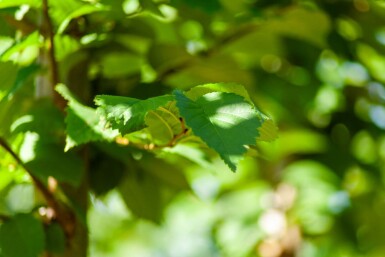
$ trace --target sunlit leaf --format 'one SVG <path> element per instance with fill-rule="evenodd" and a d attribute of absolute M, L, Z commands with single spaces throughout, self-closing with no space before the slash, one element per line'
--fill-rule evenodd
<path fill-rule="evenodd" d="M 98 3 L 96 4 L 92 4 L 80 1 L 72 0 L 67 0 L 63 1 L 51 1 L 49 2 L 52 7 L 52 15 L 53 19 L 57 22 L 58 26 L 58 33 L 63 33 L 72 19 L 85 15 L 100 11 L 106 10 L 104 6 Z"/>
<path fill-rule="evenodd" d="M 23 5 L 28 5 L 34 7 L 38 7 L 41 5 L 41 1 L 37 0 L 1 0 L 0 3 L 0 9 L 5 8 L 15 7 Z"/>
<path fill-rule="evenodd" d="M 181 116 L 185 119 L 187 125 L 193 130 L 194 134 L 198 136 L 210 147 L 217 151 L 221 157 L 230 168 L 235 171 L 237 165 L 246 151 L 245 145 L 254 145 L 256 140 L 259 135 L 257 128 L 261 126 L 261 123 L 254 108 L 241 96 L 230 93 L 215 92 L 206 94 L 194 101 L 186 97 L 181 91 L 175 91 L 174 93 Z"/>
<path fill-rule="evenodd" d="M 146 115 L 148 111 L 155 110 L 159 107 L 174 99 L 172 95 L 167 95 L 156 97 L 150 98 L 145 100 L 141 100 L 127 97 L 100 95 L 95 98 L 95 102 L 98 107 L 99 112 L 111 125 L 113 129 L 118 129 L 122 134 L 126 134 L 144 127 L 144 120 Z"/>
<path fill-rule="evenodd" d="M 148 112 L 145 118 L 145 122 L 148 127 L 148 131 L 149 131 L 155 143 L 160 144 L 160 145 L 170 143 L 174 137 L 182 132 L 182 127 L 181 122 L 179 119 L 179 115 L 167 107 L 161 107 L 156 110 Z M 175 103 L 173 105 L 175 108 Z"/>
<path fill-rule="evenodd" d="M 196 100 L 200 97 L 208 93 L 214 92 L 218 92 L 233 93 L 242 96 L 248 101 L 252 104 L 252 102 L 249 95 L 247 91 L 242 85 L 234 83 L 210 83 L 212 84 L 207 84 L 201 85 L 194 87 L 187 92 L 186 91 L 186 96 L 195 101 Z"/>

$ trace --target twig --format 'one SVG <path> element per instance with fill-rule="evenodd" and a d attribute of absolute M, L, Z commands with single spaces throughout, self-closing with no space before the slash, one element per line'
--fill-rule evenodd
<path fill-rule="evenodd" d="M 44 185 L 39 179 L 34 176 L 31 172 L 25 165 L 18 155 L 14 152 L 4 139 L 0 137 L 0 143 L 1 147 L 7 151 L 28 174 L 29 174 L 37 188 L 40 190 L 49 205 L 52 205 L 56 200 L 52 194 Z"/>
<path fill-rule="evenodd" d="M 10 154 L 24 170 L 28 173 L 36 187 L 40 191 L 44 197 L 46 201 L 48 206 L 52 208 L 55 212 L 55 217 L 62 226 L 64 231 L 66 232 L 67 236 L 71 236 L 73 232 L 73 222 L 74 216 L 70 209 L 62 203 L 57 200 L 53 194 L 49 190 L 29 169 L 23 162 L 20 158 L 12 149 L 4 139 L 0 136 L 0 146 Z"/>
<path fill-rule="evenodd" d="M 54 101 L 57 106 L 63 111 L 66 105 L 66 101 L 54 90 L 56 85 L 59 83 L 59 78 L 58 65 L 55 56 L 54 30 L 53 29 L 52 21 L 50 17 L 49 12 L 48 0 L 42 0 L 42 8 L 43 20 L 41 30 L 40 32 L 42 35 L 48 42 L 46 49 L 48 56 L 48 66 L 50 73 L 50 79 L 52 91 L 54 92 Z"/>
<path fill-rule="evenodd" d="M 59 81 L 58 73 L 58 69 L 55 57 L 54 33 L 53 30 L 52 22 L 49 15 L 48 8 L 48 0 L 42 0 L 42 6 L 43 18 L 44 18 L 43 22 L 43 26 L 45 26 L 45 28 L 42 32 L 43 36 L 47 39 L 48 39 L 48 44 L 47 48 L 49 57 L 49 62 L 51 74 L 52 84 L 56 85 Z"/>

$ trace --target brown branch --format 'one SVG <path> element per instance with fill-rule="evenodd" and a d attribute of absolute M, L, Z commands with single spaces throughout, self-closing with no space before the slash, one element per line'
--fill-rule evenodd
<path fill-rule="evenodd" d="M 49 63 L 51 70 L 51 79 L 53 84 L 56 85 L 59 81 L 57 64 L 56 62 L 55 55 L 54 34 L 53 29 L 52 22 L 49 15 L 48 6 L 48 0 L 42 0 L 43 23 L 43 27 L 45 27 L 46 28 L 42 31 L 42 35 L 47 39 L 48 39 L 48 44 L 47 49 L 49 57 Z"/>
<path fill-rule="evenodd" d="M 70 237 L 72 235 L 74 228 L 74 215 L 67 206 L 57 200 L 53 194 L 49 190 L 29 169 L 20 158 L 12 149 L 4 139 L 0 136 L 0 146 L 9 153 L 24 170 L 28 173 L 36 187 L 40 191 L 44 197 L 47 203 L 47 205 L 53 209 L 55 213 L 55 217 L 60 224 L 62 225 L 63 229 L 66 233 L 66 235 Z"/>
<path fill-rule="evenodd" d="M 50 17 L 49 12 L 48 0 L 42 0 L 42 11 L 43 19 L 40 34 L 47 40 L 47 44 L 46 48 L 48 61 L 48 68 L 50 73 L 50 77 L 51 87 L 53 92 L 55 104 L 59 107 L 63 111 L 66 105 L 66 101 L 54 90 L 56 85 L 60 82 L 59 75 L 58 64 L 55 57 L 55 50 L 54 35 L 55 37 L 52 21 Z"/>

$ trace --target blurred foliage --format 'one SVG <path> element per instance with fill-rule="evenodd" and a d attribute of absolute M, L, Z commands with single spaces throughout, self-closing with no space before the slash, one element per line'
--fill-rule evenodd
<path fill-rule="evenodd" d="M 199 140 L 152 152 L 136 148 L 134 144 L 147 139 L 135 133 L 128 138 L 111 136 L 115 142 L 93 142 L 84 147 L 76 147 L 68 152 L 63 151 L 83 142 L 77 136 L 78 128 L 73 128 L 72 141 L 65 142 L 65 116 L 49 98 L 41 97 L 40 86 L 50 67 L 42 57 L 49 44 L 42 21 L 42 2 L 37 0 L 0 0 L 0 136 L 7 141 L 34 176 L 45 181 L 53 176 L 59 181 L 57 197 L 75 210 L 77 217 L 87 218 L 90 239 L 89 257 L 140 256 L 195 257 L 199 256 L 322 257 L 385 257 L 385 55 L 385 5 L 383 1 L 359 0 L 209 0 L 53 0 L 49 2 L 59 79 L 71 92 L 62 94 L 70 101 L 67 115 L 77 120 L 81 128 L 95 121 L 93 98 L 97 95 L 116 95 L 144 99 L 170 93 L 175 89 L 186 90 L 200 84 L 226 82 L 243 84 L 250 95 L 250 99 L 276 122 L 279 128 L 279 138 L 273 142 L 260 142 L 249 149 L 237 172 L 233 174 L 210 149 L 199 147 Z M 45 221 L 50 211 L 44 208 L 45 200 L 25 170 L 6 149 L 0 149 L 0 257 L 36 256 L 44 249 L 59 255 L 64 252 L 66 235 L 57 223 Z M 69 194 L 67 188 L 80 186 L 84 170 L 88 171 L 90 205 L 86 216 L 79 199 Z M 97 140 L 101 133 L 101 129 L 93 131 L 80 130 L 90 138 L 85 141 Z M 29 238 L 21 241 L 11 240 L 24 235 Z M 86 114 L 80 120 L 79 112 Z M 153 122 L 149 116 L 147 124 Z"/>

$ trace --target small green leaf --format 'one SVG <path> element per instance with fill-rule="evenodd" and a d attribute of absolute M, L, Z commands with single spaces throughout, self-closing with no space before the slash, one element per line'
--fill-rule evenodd
<path fill-rule="evenodd" d="M 145 122 L 145 117 L 148 112 L 152 110 L 156 110 L 159 106 L 166 105 L 170 101 L 174 100 L 173 96 L 169 95 L 165 95 L 151 98 L 145 100 L 141 100 L 133 98 L 117 96 L 100 95 L 95 97 L 95 103 L 99 106 L 98 111 L 101 115 L 104 118 L 110 123 L 113 129 L 118 129 L 122 135 L 144 128 Z"/>
<path fill-rule="evenodd" d="M 10 220 L 3 223 L 0 229 L 0 247 L 1 251 L 4 256 L 11 257 L 37 257 L 41 255 L 45 247 L 45 240 L 43 226 L 40 222 L 31 215 L 27 214 L 19 214 Z"/>
<path fill-rule="evenodd" d="M 58 25 L 58 34 L 63 33 L 72 19 L 89 14 L 97 12 L 106 10 L 106 7 L 98 3 L 94 4 L 86 3 L 81 1 L 71 0 L 64 1 L 49 1 L 52 8 L 51 15 L 53 19 Z"/>
<path fill-rule="evenodd" d="M 175 106 L 175 102 L 169 102 L 171 103 L 164 107 L 159 107 L 158 109 L 153 111 L 149 111 L 145 118 L 145 122 L 148 127 L 148 131 L 149 131 L 155 144 L 163 145 L 169 143 L 174 137 L 182 132 L 182 127 L 181 122 L 179 119 L 179 114 Z"/>
<path fill-rule="evenodd" d="M 258 113 L 254 107 L 241 96 L 231 93 L 216 92 L 205 94 L 194 101 L 185 96 L 182 92 L 176 90 L 174 93 L 181 116 L 185 119 L 186 123 L 192 130 L 194 134 L 198 136 L 210 147 L 216 151 L 230 168 L 231 170 L 235 171 L 237 165 L 246 151 L 245 145 L 255 145 L 256 139 L 259 135 L 257 128 L 261 127 L 261 122 L 258 118 Z"/>
<path fill-rule="evenodd" d="M 247 91 L 242 85 L 234 83 L 211 83 L 209 84 L 200 85 L 195 87 L 194 87 L 184 94 L 187 96 L 187 97 L 195 101 L 196 100 L 200 97 L 208 93 L 214 92 L 218 92 L 233 93 L 239 95 L 243 97 L 249 102 L 253 104 Z"/>
<path fill-rule="evenodd" d="M 154 110 L 156 111 L 149 111 L 145 118 L 145 122 L 148 127 L 148 130 L 155 144 L 160 145 L 164 145 L 171 141 L 174 135 L 172 130 L 170 126 L 167 122 L 162 116 L 162 111 L 158 111 Z"/>
<path fill-rule="evenodd" d="M 140 0 L 140 4 L 144 10 L 148 10 L 150 12 L 159 16 L 164 17 L 164 16 L 157 5 L 157 4 L 154 3 L 153 0 Z"/>

